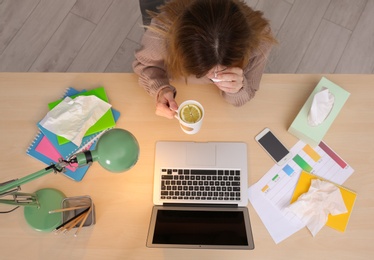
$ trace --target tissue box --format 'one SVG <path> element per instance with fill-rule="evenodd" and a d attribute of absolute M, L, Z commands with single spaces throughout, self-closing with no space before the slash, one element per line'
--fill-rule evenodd
<path fill-rule="evenodd" d="M 326 133 L 337 116 L 348 98 L 350 93 L 346 91 L 339 86 L 330 81 L 324 77 L 322 78 L 309 97 L 304 105 L 291 125 L 288 130 L 292 134 L 299 138 L 301 140 L 313 146 L 317 146 L 322 140 Z M 313 126 L 309 125 L 308 120 L 308 114 L 312 104 L 313 99 L 315 94 L 319 92 L 323 87 L 328 88 L 330 92 L 334 95 L 335 99 L 334 104 L 330 113 L 327 117 L 321 124 L 317 126 Z"/>

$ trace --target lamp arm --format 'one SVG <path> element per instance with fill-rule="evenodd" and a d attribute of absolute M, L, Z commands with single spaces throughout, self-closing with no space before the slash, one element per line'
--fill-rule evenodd
<path fill-rule="evenodd" d="M 13 197 L 13 199 L 0 199 L 0 203 L 5 204 L 19 206 L 35 206 L 39 207 L 40 206 L 38 202 L 37 196 L 34 194 L 25 193 L 17 192 L 16 192 L 11 194 Z"/>
<path fill-rule="evenodd" d="M 4 193 L 21 185 L 29 182 L 45 175 L 51 172 L 56 171 L 54 172 L 59 172 L 63 171 L 67 163 L 65 162 L 60 162 L 62 163 L 57 163 L 49 166 L 41 170 L 21 178 L 7 183 L 0 186 L 0 196 Z"/>

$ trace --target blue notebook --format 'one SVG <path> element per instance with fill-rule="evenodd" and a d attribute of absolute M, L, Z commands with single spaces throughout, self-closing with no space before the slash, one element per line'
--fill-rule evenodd
<path fill-rule="evenodd" d="M 44 128 L 38 123 L 37 125 L 40 130 L 41 133 L 46 136 L 53 145 L 55 148 L 61 155 L 64 159 L 68 159 L 69 157 L 83 149 L 96 139 L 103 133 L 101 132 L 100 132 L 84 137 L 80 146 L 76 146 L 74 143 L 70 142 L 61 145 L 58 143 L 58 139 L 57 135 L 51 132 Z M 118 112 L 116 110 L 113 114 L 113 115 Z"/>
<path fill-rule="evenodd" d="M 45 135 L 41 132 L 39 132 L 36 136 L 32 143 L 28 148 L 26 153 L 31 156 L 48 165 L 50 165 L 56 163 L 61 156 L 55 152 L 50 152 L 53 151 L 53 147 L 49 147 L 47 143 L 49 142 L 48 139 L 45 139 Z M 76 181 L 81 181 L 86 173 L 89 167 L 90 166 L 82 166 L 84 167 L 77 168 L 73 168 L 67 167 L 65 172 L 61 173 L 68 177 Z M 44 155 L 43 153 L 38 151 L 38 146 L 41 150 L 48 146 L 49 152 L 48 150 L 48 156 Z M 92 149 L 94 148 L 96 143 L 93 143 L 90 148 Z"/>

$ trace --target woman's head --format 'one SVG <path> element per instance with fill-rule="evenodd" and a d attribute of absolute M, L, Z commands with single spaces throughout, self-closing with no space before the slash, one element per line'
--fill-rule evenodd
<path fill-rule="evenodd" d="M 218 65 L 225 67 L 239 67 L 244 68 L 248 61 L 251 54 L 258 46 L 260 41 L 264 39 L 264 29 L 268 26 L 268 22 L 262 18 L 262 13 L 251 9 L 244 3 L 239 0 L 179 0 L 172 1 L 163 7 L 164 17 L 159 21 L 163 21 L 166 29 L 168 57 L 166 59 L 166 65 L 168 70 L 172 76 L 182 76 L 195 75 L 199 77 L 206 75 L 212 68 Z"/>

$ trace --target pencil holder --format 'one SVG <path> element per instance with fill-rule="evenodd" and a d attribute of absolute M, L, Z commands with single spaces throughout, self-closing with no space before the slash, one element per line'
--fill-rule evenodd
<path fill-rule="evenodd" d="M 75 208 L 75 207 L 80 208 L 71 211 L 64 211 L 63 214 L 63 222 L 67 222 L 70 219 L 74 218 L 85 210 L 85 208 L 92 207 L 92 209 L 90 212 L 83 225 L 85 227 L 90 226 L 95 224 L 95 210 L 94 205 L 90 196 L 77 196 L 75 197 L 69 197 L 65 198 L 62 202 L 62 208 Z M 79 223 L 74 227 L 79 227 L 81 223 Z"/>

